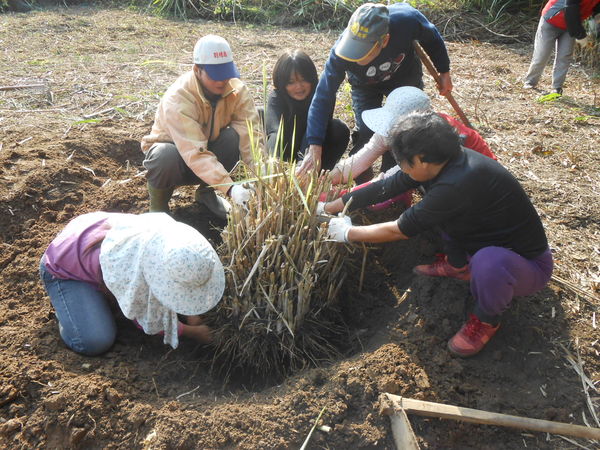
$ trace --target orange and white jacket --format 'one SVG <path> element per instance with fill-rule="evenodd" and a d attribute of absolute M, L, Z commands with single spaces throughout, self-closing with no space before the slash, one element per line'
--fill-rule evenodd
<path fill-rule="evenodd" d="M 229 174 L 214 154 L 207 149 L 208 142 L 218 139 L 221 129 L 229 125 L 239 134 L 239 145 L 240 158 L 248 165 L 252 164 L 251 144 L 247 123 L 251 123 L 255 141 L 257 136 L 262 140 L 258 114 L 248 89 L 243 82 L 235 78 L 229 80 L 227 89 L 217 103 L 214 112 L 209 100 L 204 95 L 200 84 L 192 69 L 178 78 L 169 88 L 160 101 L 150 135 L 142 137 L 141 146 L 143 153 L 147 152 L 154 143 L 174 143 L 185 162 L 198 177 L 209 185 L 215 185 L 232 182 Z M 226 193 L 230 186 L 219 186 L 218 189 Z"/>

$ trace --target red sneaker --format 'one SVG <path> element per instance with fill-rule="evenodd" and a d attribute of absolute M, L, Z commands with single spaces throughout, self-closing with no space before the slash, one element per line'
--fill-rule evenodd
<path fill-rule="evenodd" d="M 483 322 L 473 314 L 469 314 L 469 320 L 463 326 L 448 342 L 448 348 L 451 353 L 460 357 L 467 357 L 472 356 L 480 352 L 487 343 L 494 335 L 501 325 L 496 326 Z"/>
<path fill-rule="evenodd" d="M 471 276 L 468 264 L 460 268 L 456 268 L 450 265 L 447 260 L 447 255 L 441 254 L 437 254 L 437 259 L 434 263 L 427 265 L 418 265 L 413 268 L 413 272 L 418 275 L 422 275 L 436 277 L 448 277 L 466 281 L 470 280 Z"/>

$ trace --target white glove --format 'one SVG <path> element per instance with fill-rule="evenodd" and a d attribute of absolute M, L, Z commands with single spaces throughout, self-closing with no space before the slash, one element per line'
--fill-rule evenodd
<path fill-rule="evenodd" d="M 328 226 L 328 238 L 337 242 L 348 242 L 348 234 L 349 230 L 352 226 L 352 222 L 350 216 L 344 216 L 331 219 Z"/>
<path fill-rule="evenodd" d="M 324 202 L 318 202 L 317 205 L 316 211 L 316 215 L 320 216 L 321 215 L 325 215 L 328 213 L 326 213 L 324 208 L 326 203 Z"/>
<path fill-rule="evenodd" d="M 234 203 L 245 207 L 251 196 L 251 189 L 246 188 L 241 185 L 235 185 L 231 187 L 230 196 Z"/>

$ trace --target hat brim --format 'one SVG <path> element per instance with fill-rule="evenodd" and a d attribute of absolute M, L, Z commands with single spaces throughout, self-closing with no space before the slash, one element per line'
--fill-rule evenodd
<path fill-rule="evenodd" d="M 239 78 L 240 74 L 237 68 L 233 62 L 227 62 L 229 63 L 217 64 L 209 64 L 201 65 L 211 79 L 215 81 L 222 81 L 227 80 L 233 78 Z"/>
<path fill-rule="evenodd" d="M 376 133 L 384 137 L 387 137 L 391 128 L 394 119 L 389 112 L 385 111 L 384 107 L 363 111 L 361 116 L 363 121 L 367 126 L 370 129 Z"/>
<path fill-rule="evenodd" d="M 357 62 L 361 60 L 374 48 L 378 41 L 373 42 L 362 39 L 356 39 L 354 35 L 346 28 L 341 38 L 335 47 L 335 54 L 342 59 L 352 62 Z"/>

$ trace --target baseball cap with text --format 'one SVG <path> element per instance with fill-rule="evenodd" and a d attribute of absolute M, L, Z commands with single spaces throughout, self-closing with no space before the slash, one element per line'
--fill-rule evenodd
<path fill-rule="evenodd" d="M 373 48 L 388 33 L 389 27 L 389 12 L 386 6 L 382 4 L 365 3 L 356 10 L 351 17 L 347 26 L 335 48 L 336 55 L 343 59 L 353 62 L 359 61 L 367 55 Z"/>
<path fill-rule="evenodd" d="M 212 80 L 219 81 L 226 80 L 232 78 L 239 78 L 240 74 L 233 61 L 233 55 L 230 47 L 228 43 L 224 38 L 214 35 L 207 35 L 198 40 L 194 47 L 193 56 L 193 61 L 195 64 L 202 65 L 204 69 Z"/>

